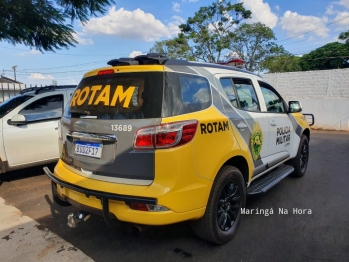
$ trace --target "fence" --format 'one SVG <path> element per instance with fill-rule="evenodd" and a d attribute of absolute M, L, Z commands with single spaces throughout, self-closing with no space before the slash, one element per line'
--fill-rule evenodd
<path fill-rule="evenodd" d="M 304 113 L 312 113 L 315 117 L 315 123 L 314 128 L 319 129 L 336 130 L 349 131 L 349 69 L 336 69 L 332 70 L 311 71 L 299 72 L 281 73 L 267 74 L 263 75 L 263 78 L 276 88 L 286 100 L 297 100 L 301 102 Z"/>
<path fill-rule="evenodd" d="M 0 83 L 0 103 L 1 103 L 10 98 L 20 93 L 20 91 L 25 89 L 31 87 L 31 85 L 28 87 L 24 84 L 3 83 Z M 42 86 L 43 85 L 39 86 L 42 87 Z"/>

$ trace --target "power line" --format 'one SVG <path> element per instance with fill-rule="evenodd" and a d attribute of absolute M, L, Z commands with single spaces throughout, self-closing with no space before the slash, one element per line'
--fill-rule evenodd
<path fill-rule="evenodd" d="M 41 54 L 52 55 L 56 55 L 73 56 L 86 56 L 84 57 L 91 56 L 107 56 L 111 57 L 115 56 L 119 56 L 121 55 L 121 56 L 125 55 L 128 56 L 128 54 L 106 54 L 102 55 L 103 54 L 88 55 L 68 54 L 57 53 L 53 52 L 55 53 L 43 53 Z M 0 46 L 0 48 L 15 50 L 20 51 L 24 51 L 28 52 L 33 49 L 28 50 L 26 49 L 22 49 L 6 47 Z"/>
<path fill-rule="evenodd" d="M 305 34 L 315 31 L 319 29 L 327 26 L 338 22 L 343 20 L 349 18 L 349 16 L 343 18 L 332 22 L 324 25 L 324 26 L 319 27 L 315 29 L 311 30 L 305 32 L 292 37 L 291 37 L 281 40 L 275 42 L 282 42 L 287 40 L 292 39 Z"/>
<path fill-rule="evenodd" d="M 83 65 L 94 64 L 104 62 L 106 62 L 106 60 L 100 60 L 102 61 L 88 62 L 90 63 L 75 64 L 67 66 L 54 67 L 48 68 L 40 68 L 24 69 L 17 71 L 20 72 L 31 70 L 45 70 L 52 69 L 65 68 L 79 66 Z"/>
<path fill-rule="evenodd" d="M 310 41 L 307 39 L 302 39 L 302 40 L 291 42 L 283 44 L 283 46 L 286 45 L 300 42 L 305 41 Z M 338 31 L 330 33 L 328 34 L 330 35 L 341 32 L 343 32 L 343 30 L 339 30 L 341 31 Z M 313 39 L 320 38 L 323 36 L 316 36 L 318 37 L 314 37 Z"/>
<path fill-rule="evenodd" d="M 69 71 L 53 72 L 42 72 L 40 73 L 47 74 L 58 74 L 73 73 L 82 72 L 86 72 L 89 70 L 76 70 L 74 71 Z M 39 73 L 41 72 L 35 71 L 33 72 L 22 72 L 19 74 L 23 75 L 32 74 Z M 6 69 L 5 71 L 7 71 Z"/>

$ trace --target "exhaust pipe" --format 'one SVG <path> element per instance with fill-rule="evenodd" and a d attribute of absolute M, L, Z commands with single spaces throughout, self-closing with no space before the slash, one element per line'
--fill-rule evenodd
<path fill-rule="evenodd" d="M 91 217 L 91 214 L 87 212 L 83 211 L 79 211 L 76 215 L 74 213 L 70 213 L 67 218 L 67 225 L 72 228 L 74 228 L 78 226 L 81 222 L 84 222 Z"/>
<path fill-rule="evenodd" d="M 140 233 L 148 229 L 150 226 L 143 225 L 137 224 L 132 224 L 131 227 L 132 235 L 137 236 L 139 236 Z"/>

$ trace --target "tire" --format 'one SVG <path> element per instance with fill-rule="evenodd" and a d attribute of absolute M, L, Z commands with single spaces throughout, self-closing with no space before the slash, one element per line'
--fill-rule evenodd
<path fill-rule="evenodd" d="M 295 170 L 292 174 L 292 176 L 299 177 L 303 177 L 306 172 L 308 163 L 309 155 L 309 145 L 308 138 L 304 135 L 302 135 L 297 153 L 296 157 L 289 161 L 288 163 L 292 166 L 293 166 Z"/>
<path fill-rule="evenodd" d="M 221 168 L 213 184 L 206 209 L 204 216 L 197 220 L 192 221 L 192 226 L 193 230 L 197 236 L 212 243 L 221 245 L 226 243 L 232 239 L 238 230 L 241 218 L 241 208 L 245 208 L 246 198 L 245 182 L 240 170 L 232 166 L 225 165 Z"/>
<path fill-rule="evenodd" d="M 65 201 L 60 198 L 57 192 L 57 186 L 52 180 L 51 183 L 52 195 L 55 203 L 61 206 L 71 206 L 71 204 L 70 203 Z"/>

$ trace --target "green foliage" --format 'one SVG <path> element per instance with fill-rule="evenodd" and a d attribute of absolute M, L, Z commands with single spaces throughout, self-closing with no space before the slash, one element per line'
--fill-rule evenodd
<path fill-rule="evenodd" d="M 181 30 L 191 47 L 191 54 L 195 59 L 213 63 L 220 61 L 220 58 L 222 50 L 229 48 L 231 40 L 234 35 L 233 31 L 235 25 L 239 24 L 244 19 L 251 18 L 251 11 L 245 9 L 242 3 L 232 4 L 228 1 L 224 0 L 218 0 L 209 6 L 201 7 L 198 12 L 195 13 L 194 17 L 189 17 L 186 23 L 179 26 Z"/>
<path fill-rule="evenodd" d="M 300 58 L 292 55 L 290 54 L 285 54 L 283 55 L 277 55 L 266 58 L 262 63 L 261 61 L 261 68 L 268 71 L 268 73 L 292 72 L 301 71 L 301 68 L 299 62 Z"/>
<path fill-rule="evenodd" d="M 285 50 L 282 46 L 280 46 L 277 52 L 267 57 L 260 63 L 260 66 L 264 72 L 265 70 L 269 73 L 293 72 L 297 71 L 301 71 L 301 68 L 299 62 L 300 58 L 291 54 Z"/>
<path fill-rule="evenodd" d="M 238 28 L 236 29 L 235 34 L 230 46 L 231 50 L 237 53 L 241 59 L 243 59 L 246 63 L 246 69 L 250 71 L 260 71 L 264 69 L 262 62 L 269 57 L 274 56 L 285 51 L 282 46 L 279 46 L 271 41 L 276 39 L 273 32 L 270 28 L 259 22 L 258 23 L 248 24 L 243 24 Z"/>
<path fill-rule="evenodd" d="M 0 41 L 6 41 L 12 44 L 23 44 L 41 51 L 53 51 L 56 49 L 67 48 L 77 43 L 73 36 L 74 31 L 72 25 L 66 23 L 66 19 L 70 19 L 72 23 L 75 19 L 79 19 L 84 24 L 90 16 L 94 16 L 98 13 L 105 13 L 105 7 L 113 3 L 113 0 L 58 0 L 54 1 L 48 0 L 0 0 Z"/>
<path fill-rule="evenodd" d="M 349 31 L 345 32 L 343 32 L 339 35 L 338 39 L 343 40 L 345 40 L 345 43 L 348 44 L 349 44 Z"/>
<path fill-rule="evenodd" d="M 300 58 L 300 64 L 302 71 L 315 70 L 325 70 L 332 69 L 349 68 L 349 45 L 337 42 L 333 42 L 325 45 L 313 51 L 308 54 L 304 55 Z"/>
<path fill-rule="evenodd" d="M 181 32 L 178 36 L 173 39 L 155 42 L 154 46 L 150 49 L 151 54 L 152 53 L 157 53 L 166 54 L 169 58 L 174 59 L 178 59 L 193 60 L 195 59 L 192 54 L 192 50 L 190 46 L 188 44 L 187 40 Z"/>

